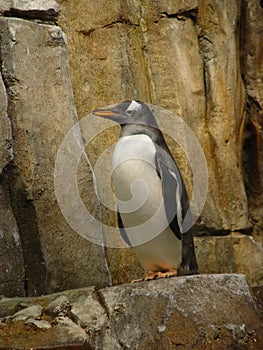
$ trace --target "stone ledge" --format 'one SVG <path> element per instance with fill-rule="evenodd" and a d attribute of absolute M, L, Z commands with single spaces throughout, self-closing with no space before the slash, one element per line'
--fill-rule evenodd
<path fill-rule="evenodd" d="M 182 277 L 116 286 L 97 290 L 90 288 L 68 291 L 42 297 L 30 298 L 3 298 L 0 302 L 0 349 L 14 348 L 19 349 L 56 349 L 60 347 L 67 349 L 172 349 L 180 345 L 182 349 L 211 349 L 215 350 L 231 348 L 261 350 L 263 346 L 262 323 L 253 298 L 251 294 L 244 275 L 230 274 L 220 275 L 201 275 Z M 33 305 L 40 305 L 43 311 L 37 322 L 31 320 L 15 321 L 15 312 L 23 308 L 23 315 L 27 314 L 27 309 Z M 63 307 L 67 298 L 70 306 L 68 310 Z M 57 314 L 59 309 L 63 312 L 62 317 Z M 32 317 L 32 306 L 28 317 Z M 50 313 L 51 309 L 57 310 L 54 314 Z"/>
<path fill-rule="evenodd" d="M 19 17 L 27 19 L 35 19 L 51 21 L 57 19 L 59 9 L 57 4 L 55 0 L 44 0 L 46 1 L 38 0 L 0 0 L 0 14 L 8 16 Z"/>

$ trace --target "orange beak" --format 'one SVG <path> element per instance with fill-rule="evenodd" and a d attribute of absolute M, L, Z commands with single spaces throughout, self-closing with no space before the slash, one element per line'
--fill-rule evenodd
<path fill-rule="evenodd" d="M 95 109 L 93 112 L 93 114 L 97 115 L 98 116 L 105 117 L 109 117 L 118 115 L 119 114 L 110 110 L 99 109 Z"/>

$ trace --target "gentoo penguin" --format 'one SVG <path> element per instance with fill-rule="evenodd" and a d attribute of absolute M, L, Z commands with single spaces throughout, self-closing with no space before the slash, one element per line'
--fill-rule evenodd
<path fill-rule="evenodd" d="M 116 197 L 118 225 L 123 239 L 132 246 L 139 261 L 148 274 L 146 276 L 132 282 L 175 276 L 179 274 L 191 274 L 198 273 L 198 269 L 190 222 L 191 218 L 188 199 L 184 183 L 179 170 L 168 147 L 151 110 L 144 102 L 134 101 L 126 101 L 107 109 L 97 109 L 92 112 L 97 116 L 108 118 L 120 124 L 121 128 L 120 136 L 113 153 L 112 164 L 113 169 L 112 176 L 114 190 Z M 184 229 L 186 226 L 190 228 L 186 233 Z"/>

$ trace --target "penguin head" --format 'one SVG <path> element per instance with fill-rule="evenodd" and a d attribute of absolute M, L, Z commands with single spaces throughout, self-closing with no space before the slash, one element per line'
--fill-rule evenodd
<path fill-rule="evenodd" d="M 109 119 L 117 122 L 121 125 L 132 124 L 138 124 L 150 126 L 154 127 L 158 126 L 152 112 L 148 106 L 144 103 L 139 101 L 131 100 L 133 101 L 125 101 L 112 107 L 104 109 L 95 109 L 93 112 L 95 115 Z"/>

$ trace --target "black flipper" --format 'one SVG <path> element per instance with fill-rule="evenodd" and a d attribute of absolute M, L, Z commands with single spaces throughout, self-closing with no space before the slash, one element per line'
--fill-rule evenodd
<path fill-rule="evenodd" d="M 190 220 L 191 221 L 191 216 L 187 194 L 183 180 L 179 170 L 174 160 L 169 152 L 158 146 L 156 147 L 156 169 L 162 181 L 162 186 L 166 215 L 171 229 L 177 237 L 182 240 L 182 261 L 180 270 L 181 274 L 193 274 L 198 273 L 198 267 L 196 258 L 193 238 Z M 190 229 L 185 232 L 183 228 L 187 223 Z"/>
<path fill-rule="evenodd" d="M 117 221 L 120 232 L 121 235 L 124 241 L 131 247 L 132 245 L 125 230 L 121 217 L 121 216 L 118 210 L 117 211 Z"/>
<path fill-rule="evenodd" d="M 170 169 L 166 165 L 161 158 L 156 158 L 157 162 L 157 170 L 162 181 L 162 188 L 164 200 L 164 204 L 167 218 L 171 229 L 174 233 L 178 239 L 182 240 L 179 220 L 177 213 L 177 207 L 178 209 L 176 198 L 176 192 L 179 191 L 179 185 L 177 180 L 172 174 Z"/>

